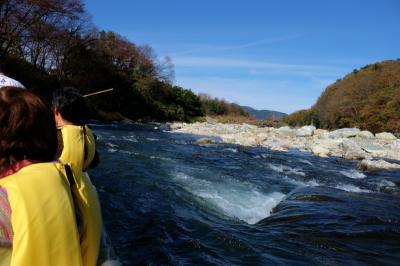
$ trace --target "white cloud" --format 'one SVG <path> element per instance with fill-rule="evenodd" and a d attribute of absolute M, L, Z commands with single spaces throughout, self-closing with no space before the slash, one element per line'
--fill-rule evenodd
<path fill-rule="evenodd" d="M 246 43 L 229 45 L 224 45 L 202 44 L 189 44 L 192 48 L 185 51 L 175 52 L 171 54 L 172 57 L 198 53 L 203 52 L 211 53 L 216 52 L 231 51 L 243 49 L 272 44 L 293 40 L 299 38 L 305 34 L 295 34 L 293 35 L 288 35 L 271 38 Z"/>
<path fill-rule="evenodd" d="M 174 65 L 178 68 L 204 68 L 213 69 L 217 68 L 229 70 L 230 69 L 244 69 L 254 74 L 256 73 L 273 74 L 288 74 L 297 75 L 314 76 L 318 75 L 333 76 L 343 75 L 341 74 L 346 71 L 336 66 L 302 64 L 293 64 L 279 63 L 257 60 L 238 59 L 221 57 L 174 57 L 173 60 Z"/>

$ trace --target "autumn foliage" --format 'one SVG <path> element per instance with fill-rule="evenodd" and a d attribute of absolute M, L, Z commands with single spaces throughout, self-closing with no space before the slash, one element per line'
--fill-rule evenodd
<path fill-rule="evenodd" d="M 365 66 L 358 70 L 355 70 L 350 74 L 326 88 L 312 108 L 295 112 L 284 120 L 293 126 L 299 126 L 309 124 L 313 124 L 318 127 L 329 129 L 333 129 L 347 127 L 356 127 L 374 132 L 378 132 L 387 131 L 400 133 L 400 60 L 393 61 L 389 60 Z"/>
<path fill-rule="evenodd" d="M 99 31 L 91 22 L 90 17 L 85 10 L 83 0 L 8 0 L 0 2 L 0 60 L 6 73 L 22 82 L 25 86 L 41 96 L 48 97 L 55 88 L 62 86 L 73 86 L 79 88 L 83 94 L 110 88 L 115 88 L 113 93 L 92 97 L 91 102 L 99 109 L 109 112 L 117 112 L 132 119 L 171 120 L 184 120 L 188 121 L 197 116 L 203 115 L 199 97 L 188 90 L 181 87 L 172 85 L 174 78 L 174 68 L 170 58 L 158 58 L 151 46 L 138 46 L 124 37 L 114 32 Z"/>
<path fill-rule="evenodd" d="M 222 99 L 214 98 L 207 94 L 201 93 L 199 95 L 201 102 L 202 106 L 202 110 L 205 115 L 214 116 L 235 116 L 239 117 L 241 116 L 248 117 L 249 115 L 242 107 L 237 104 L 233 103 L 229 103 Z"/>

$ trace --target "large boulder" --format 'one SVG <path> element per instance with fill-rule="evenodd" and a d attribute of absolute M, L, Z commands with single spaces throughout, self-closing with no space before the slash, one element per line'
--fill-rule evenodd
<path fill-rule="evenodd" d="M 372 154 L 374 156 L 380 156 L 385 153 L 386 150 L 384 146 L 378 143 L 371 139 L 355 139 L 356 142 L 360 148 L 368 153 Z"/>
<path fill-rule="evenodd" d="M 293 129 L 287 126 L 283 126 L 285 127 L 280 127 L 277 131 L 278 134 L 283 137 L 295 137 L 296 135 L 296 130 Z"/>
<path fill-rule="evenodd" d="M 329 133 L 329 138 L 335 139 L 342 138 L 346 138 L 358 136 L 356 135 L 361 131 L 357 128 L 343 128 L 341 129 L 340 129 L 333 131 Z"/>
<path fill-rule="evenodd" d="M 377 139 L 386 140 L 394 140 L 398 139 L 391 133 L 383 132 L 382 133 L 378 133 L 375 135 Z"/>
<path fill-rule="evenodd" d="M 362 171 L 379 171 L 383 170 L 392 171 L 400 170 L 400 164 L 390 163 L 383 160 L 373 160 L 363 159 L 357 166 L 357 168 Z"/>
<path fill-rule="evenodd" d="M 313 135 L 314 134 L 314 130 L 317 129 L 313 126 L 304 126 L 296 130 L 296 137 L 308 137 Z"/>
<path fill-rule="evenodd" d="M 375 137 L 374 134 L 369 131 L 360 131 L 357 135 L 357 137 L 362 138 L 369 139 L 373 139 Z"/>
<path fill-rule="evenodd" d="M 314 133 L 314 137 L 316 137 L 320 139 L 327 139 L 329 136 L 329 131 L 324 129 L 315 129 L 313 135 Z"/>
<path fill-rule="evenodd" d="M 313 154 L 321 157 L 328 157 L 328 156 L 330 152 L 328 148 L 324 146 L 319 145 L 315 145 L 311 147 L 311 150 Z"/>
<path fill-rule="evenodd" d="M 388 158 L 400 161 L 400 141 L 399 139 L 397 140 L 392 142 L 392 145 L 391 143 L 390 148 L 385 150 L 385 157 Z"/>
<path fill-rule="evenodd" d="M 310 150 L 315 154 L 321 156 L 326 155 L 337 156 L 341 156 L 343 155 L 343 151 L 340 147 L 340 145 L 342 141 L 341 139 L 337 140 L 328 138 L 326 139 L 313 139 L 313 141 L 310 145 Z"/>
<path fill-rule="evenodd" d="M 344 139 L 340 145 L 340 146 L 343 150 L 343 156 L 345 159 L 354 160 L 359 160 L 368 157 L 368 154 L 363 150 L 361 148 L 356 142 L 349 139 Z"/>

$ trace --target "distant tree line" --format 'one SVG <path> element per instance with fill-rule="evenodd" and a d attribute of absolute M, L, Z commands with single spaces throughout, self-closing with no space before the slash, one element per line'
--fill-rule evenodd
<path fill-rule="evenodd" d="M 249 115 L 240 105 L 233 103 L 229 103 L 222 99 L 214 98 L 207 94 L 201 93 L 200 92 L 199 96 L 202 106 L 202 110 L 204 114 L 212 116 L 219 116 L 223 115 L 236 116 L 249 116 Z"/>
<path fill-rule="evenodd" d="M 134 119 L 143 118 L 162 120 L 190 120 L 195 117 L 203 115 L 203 109 L 199 97 L 191 91 L 172 84 L 174 77 L 174 67 L 169 57 L 159 59 L 150 46 L 138 46 L 125 38 L 114 32 L 99 31 L 91 22 L 81 0 L 7 0 L 0 2 L 0 60 L 5 67 L 16 78 L 36 93 L 46 97 L 56 88 L 62 86 L 75 86 L 84 94 L 108 88 L 114 88 L 114 92 L 106 95 L 92 97 L 91 102 L 100 109 L 110 112 L 119 112 L 124 116 Z"/>
<path fill-rule="evenodd" d="M 347 127 L 356 127 L 374 132 L 390 131 L 391 132 L 400 133 L 400 60 L 395 61 L 391 60 L 364 66 L 332 84 L 323 92 L 313 107 L 309 109 L 297 111 L 283 120 L 292 126 L 297 126 L 313 124 L 318 127 L 322 128 L 331 129 Z"/>

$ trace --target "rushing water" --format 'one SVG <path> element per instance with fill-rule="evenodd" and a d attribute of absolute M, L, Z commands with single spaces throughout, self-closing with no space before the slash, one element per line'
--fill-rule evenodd
<path fill-rule="evenodd" d="M 225 144 L 211 145 L 197 145 L 193 143 L 198 136 L 159 131 L 151 126 L 127 126 L 112 124 L 108 125 L 91 125 L 98 137 L 98 148 L 101 155 L 101 165 L 89 173 L 97 186 L 102 204 L 105 224 L 117 253 L 124 265 L 283 265 L 400 265 L 400 172 L 360 173 L 355 170 L 356 162 L 334 158 L 324 159 L 294 150 L 287 153 L 273 151 L 263 148 L 248 148 Z"/>

